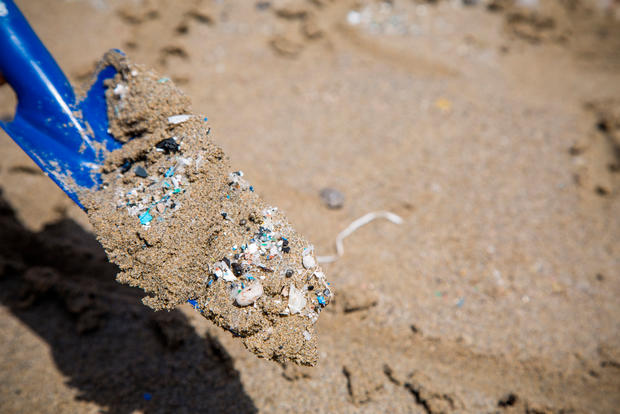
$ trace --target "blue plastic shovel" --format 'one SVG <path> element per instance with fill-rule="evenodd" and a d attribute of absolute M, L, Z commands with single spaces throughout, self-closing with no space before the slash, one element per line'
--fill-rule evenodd
<path fill-rule="evenodd" d="M 119 148 L 121 144 L 107 132 L 108 124 L 106 108 L 104 80 L 116 75 L 116 69 L 110 65 L 101 69 L 96 76 L 96 80 L 84 99 L 77 99 L 73 89 L 62 71 L 12 0 L 0 0 L 0 73 L 15 91 L 18 101 L 15 117 L 11 122 L 0 122 L 1 127 L 70 198 L 83 208 L 78 198 L 78 191 L 97 190 L 101 180 L 99 172 L 106 152 Z"/>
<path fill-rule="evenodd" d="M 105 152 L 119 148 L 122 144 L 107 133 L 108 125 L 104 81 L 117 73 L 113 66 L 102 67 L 96 75 L 96 80 L 84 99 L 78 100 L 65 75 L 32 29 L 23 15 L 12 0 L 0 0 L 0 73 L 16 92 L 18 103 L 15 116 L 12 122 L 0 122 L 0 126 L 73 201 L 83 208 L 78 198 L 78 191 L 96 191 L 101 181 L 99 170 L 104 160 Z M 197 301 L 187 300 L 197 310 Z"/>

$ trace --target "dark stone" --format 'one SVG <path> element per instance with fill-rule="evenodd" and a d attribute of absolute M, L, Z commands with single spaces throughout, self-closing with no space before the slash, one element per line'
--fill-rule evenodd
<path fill-rule="evenodd" d="M 323 188 L 319 194 L 321 198 L 327 207 L 331 209 L 337 209 L 342 208 L 344 204 L 345 198 L 344 194 L 338 190 L 331 188 Z"/>
<path fill-rule="evenodd" d="M 243 269 L 242 265 L 236 262 L 235 262 L 231 264 L 231 268 L 234 275 L 237 276 L 241 276 L 243 273 Z"/>
<path fill-rule="evenodd" d="M 174 153 L 178 152 L 179 148 L 179 145 L 174 138 L 168 138 L 163 140 L 156 144 L 156 148 L 163 150 L 166 154 L 168 154 L 172 152 Z"/>
<path fill-rule="evenodd" d="M 146 178 L 148 175 L 147 171 L 142 167 L 141 166 L 137 166 L 134 170 L 135 175 L 142 178 Z"/>

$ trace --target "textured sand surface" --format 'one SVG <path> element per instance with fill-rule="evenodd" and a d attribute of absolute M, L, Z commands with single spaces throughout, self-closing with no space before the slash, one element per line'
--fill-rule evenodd
<path fill-rule="evenodd" d="M 208 115 L 210 127 L 233 165 L 241 167 L 259 195 L 285 211 L 290 222 L 313 243 L 317 255 L 332 254 L 335 234 L 369 211 L 390 210 L 404 218 L 402 226 L 377 220 L 345 240 L 345 256 L 324 268 L 337 295 L 317 322 L 319 365 L 308 368 L 256 359 L 240 343 L 186 305 L 169 313 L 153 311 L 139 302 L 144 293 L 114 282 L 116 269 L 105 260 L 83 213 L 46 179 L 6 136 L 1 134 L 0 181 L 4 201 L 16 211 L 14 216 L 3 206 L 0 329 L 0 412 L 110 412 L 231 411 L 241 412 L 546 413 L 612 413 L 620 406 L 620 262 L 620 209 L 618 164 L 620 73 L 618 9 L 600 10 L 588 1 L 540 1 L 538 8 L 516 7 L 509 1 L 481 1 L 470 7 L 449 0 L 432 2 L 395 0 L 393 4 L 323 0 L 268 3 L 189 1 L 117 2 L 113 1 L 21 2 L 22 8 L 74 83 L 83 82 L 106 50 L 119 46 L 131 57 L 173 80 L 192 99 L 194 112 Z M 327 209 L 319 195 L 324 187 L 336 188 L 346 195 L 342 209 Z M 3 115 L 12 109 L 7 88 L 0 88 Z"/>

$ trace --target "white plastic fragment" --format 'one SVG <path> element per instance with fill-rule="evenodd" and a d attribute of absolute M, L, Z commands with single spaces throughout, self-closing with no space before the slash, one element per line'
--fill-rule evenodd
<path fill-rule="evenodd" d="M 360 24 L 361 20 L 361 13 L 357 11 L 352 10 L 347 13 L 347 22 L 352 26 Z"/>
<path fill-rule="evenodd" d="M 239 287 L 240 286 L 236 283 L 231 283 L 231 285 L 229 287 L 229 292 L 230 296 L 233 300 L 237 297 L 241 290 Z"/>
<path fill-rule="evenodd" d="M 306 330 L 304 330 L 303 333 L 304 338 L 306 341 L 310 341 L 312 337 L 312 335 Z"/>
<path fill-rule="evenodd" d="M 307 301 L 303 291 L 295 287 L 294 284 L 290 284 L 289 291 L 288 308 L 291 314 L 300 313 L 305 307 Z"/>
<path fill-rule="evenodd" d="M 395 224 L 401 224 L 405 221 L 401 217 L 393 213 L 386 211 L 370 212 L 355 220 L 346 228 L 337 235 L 336 240 L 336 255 L 326 256 L 318 256 L 316 260 L 320 263 L 330 263 L 335 261 L 344 254 L 343 241 L 344 239 L 353 233 L 358 229 L 376 219 L 383 218 L 388 220 Z"/>
<path fill-rule="evenodd" d="M 244 174 L 243 173 L 242 171 L 237 171 L 229 174 L 230 184 L 233 188 L 237 188 L 242 190 L 246 190 L 250 188 L 250 184 L 244 179 L 242 178 Z"/>
<path fill-rule="evenodd" d="M 179 115 L 175 115 L 168 117 L 168 122 L 171 124 L 177 124 L 182 123 L 188 120 L 194 116 L 192 115 L 181 114 Z"/>
<path fill-rule="evenodd" d="M 235 299 L 236 303 L 240 306 L 247 306 L 253 304 L 263 293 L 263 288 L 261 282 L 256 281 L 251 284 L 247 286 L 237 295 Z"/>
<path fill-rule="evenodd" d="M 324 272 L 318 271 L 317 271 L 312 274 L 319 280 L 325 279 L 325 275 Z"/>
<path fill-rule="evenodd" d="M 306 255 L 304 255 L 302 261 L 304 268 L 309 269 L 314 268 L 316 265 L 316 261 L 312 255 L 310 254 Z"/>
<path fill-rule="evenodd" d="M 314 312 L 315 311 L 310 311 L 307 316 L 308 318 L 313 324 L 317 322 L 319 316 L 318 313 Z"/>
<path fill-rule="evenodd" d="M 222 261 L 221 261 L 214 263 L 214 270 L 213 272 L 215 276 L 219 278 L 223 278 L 225 281 L 230 282 L 236 281 L 237 279 L 232 272 L 226 263 Z"/>
<path fill-rule="evenodd" d="M 257 252 L 258 250 L 258 246 L 254 243 L 250 243 L 247 248 L 247 252 L 250 254 L 253 254 Z"/>
<path fill-rule="evenodd" d="M 129 90 L 129 88 L 125 85 L 121 83 L 119 83 L 114 89 L 113 91 L 115 95 L 119 96 L 122 100 L 128 92 Z"/>

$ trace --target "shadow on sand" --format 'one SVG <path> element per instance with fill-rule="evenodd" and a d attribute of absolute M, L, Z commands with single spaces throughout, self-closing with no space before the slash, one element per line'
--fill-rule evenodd
<path fill-rule="evenodd" d="M 68 385 L 79 390 L 79 399 L 97 403 L 108 413 L 128 413 L 138 410 L 145 413 L 223 412 L 250 413 L 257 411 L 252 401 L 245 392 L 229 355 L 215 338 L 198 336 L 181 311 L 154 312 L 140 303 L 142 291 L 116 283 L 114 279 L 117 269 L 107 261 L 103 250 L 94 237 L 71 220 L 62 220 L 34 233 L 25 228 L 16 217 L 13 211 L 0 192 L 0 302 L 9 308 L 13 314 L 49 344 L 58 369 L 69 378 Z"/>

